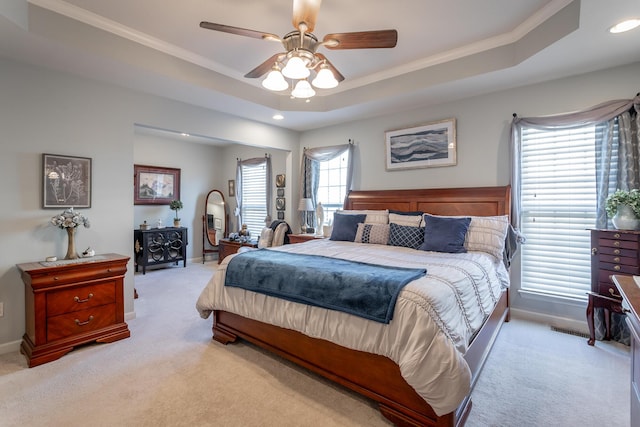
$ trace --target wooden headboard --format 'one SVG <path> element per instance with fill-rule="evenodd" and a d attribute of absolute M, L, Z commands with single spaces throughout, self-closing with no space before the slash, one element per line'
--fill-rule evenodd
<path fill-rule="evenodd" d="M 377 210 L 390 209 L 402 211 L 416 211 L 438 215 L 464 215 L 483 216 L 510 215 L 511 199 L 511 186 L 502 186 L 498 187 L 451 188 L 433 189 L 382 190 L 364 191 L 351 191 L 348 195 L 343 209 L 356 210 L 372 209 Z"/>

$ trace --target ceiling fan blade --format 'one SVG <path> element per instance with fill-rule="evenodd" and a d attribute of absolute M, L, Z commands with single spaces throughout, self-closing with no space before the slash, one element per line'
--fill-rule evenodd
<path fill-rule="evenodd" d="M 357 49 L 380 48 L 392 48 L 396 46 L 397 42 L 397 31 L 395 30 L 385 30 L 327 34 L 323 40 L 323 45 L 330 49 Z"/>
<path fill-rule="evenodd" d="M 248 78 L 258 78 L 270 71 L 273 66 L 278 60 L 281 55 L 285 55 L 287 53 L 277 53 L 249 72 L 243 77 Z"/>
<path fill-rule="evenodd" d="M 226 25 L 213 23 L 203 21 L 200 23 L 200 27 L 211 30 L 217 31 L 259 39 L 265 39 L 276 40 L 280 41 L 280 37 L 274 34 L 268 33 L 252 30 L 236 27 Z"/>
<path fill-rule="evenodd" d="M 315 55 L 322 61 L 318 63 L 318 67 L 323 61 L 327 65 L 334 75 L 335 79 L 339 82 L 343 81 L 345 78 L 335 67 L 324 55 L 320 53 L 316 53 Z"/>
<path fill-rule="evenodd" d="M 295 28 L 301 31 L 308 32 L 313 32 L 321 3 L 321 0 L 293 0 L 293 14 L 292 23 Z M 304 30 L 300 28 L 301 24 L 304 24 Z"/>

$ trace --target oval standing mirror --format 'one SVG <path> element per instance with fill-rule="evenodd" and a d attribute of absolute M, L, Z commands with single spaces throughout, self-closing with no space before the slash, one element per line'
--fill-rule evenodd
<path fill-rule="evenodd" d="M 205 254 L 209 253 L 218 252 L 218 245 L 219 239 L 226 236 L 228 225 L 228 215 L 227 208 L 223 194 L 218 190 L 211 190 L 207 195 L 205 202 L 205 215 L 203 215 L 203 264 L 205 259 Z"/>

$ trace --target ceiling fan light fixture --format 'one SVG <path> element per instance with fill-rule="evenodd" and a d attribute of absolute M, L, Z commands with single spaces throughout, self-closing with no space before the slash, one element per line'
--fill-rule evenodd
<path fill-rule="evenodd" d="M 320 69 L 316 76 L 312 82 L 313 86 L 322 89 L 329 89 L 334 88 L 338 86 L 338 82 L 332 72 L 328 68 L 326 64 L 322 64 Z"/>
<path fill-rule="evenodd" d="M 288 89 L 289 86 L 285 79 L 280 71 L 279 66 L 275 65 L 262 82 L 262 86 L 269 90 L 276 91 L 282 91 Z"/>
<path fill-rule="evenodd" d="M 307 80 L 299 80 L 291 93 L 292 96 L 296 98 L 309 98 L 313 97 L 316 93 L 311 86 Z"/>
<path fill-rule="evenodd" d="M 282 74 L 286 77 L 292 79 L 303 79 L 307 78 L 310 74 L 310 70 L 308 69 L 304 60 L 298 56 L 292 56 L 287 62 L 286 66 L 282 70 Z"/>

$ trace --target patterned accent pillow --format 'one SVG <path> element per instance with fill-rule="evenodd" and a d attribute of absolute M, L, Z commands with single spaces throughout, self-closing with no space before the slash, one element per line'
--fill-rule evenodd
<path fill-rule="evenodd" d="M 385 224 L 367 224 L 359 223 L 354 242 L 358 243 L 377 244 L 387 245 L 389 238 L 389 225 Z"/>
<path fill-rule="evenodd" d="M 394 246 L 399 246 L 417 249 L 424 243 L 424 228 L 422 227 L 401 225 L 394 223 L 390 223 L 389 239 L 388 244 Z"/>

